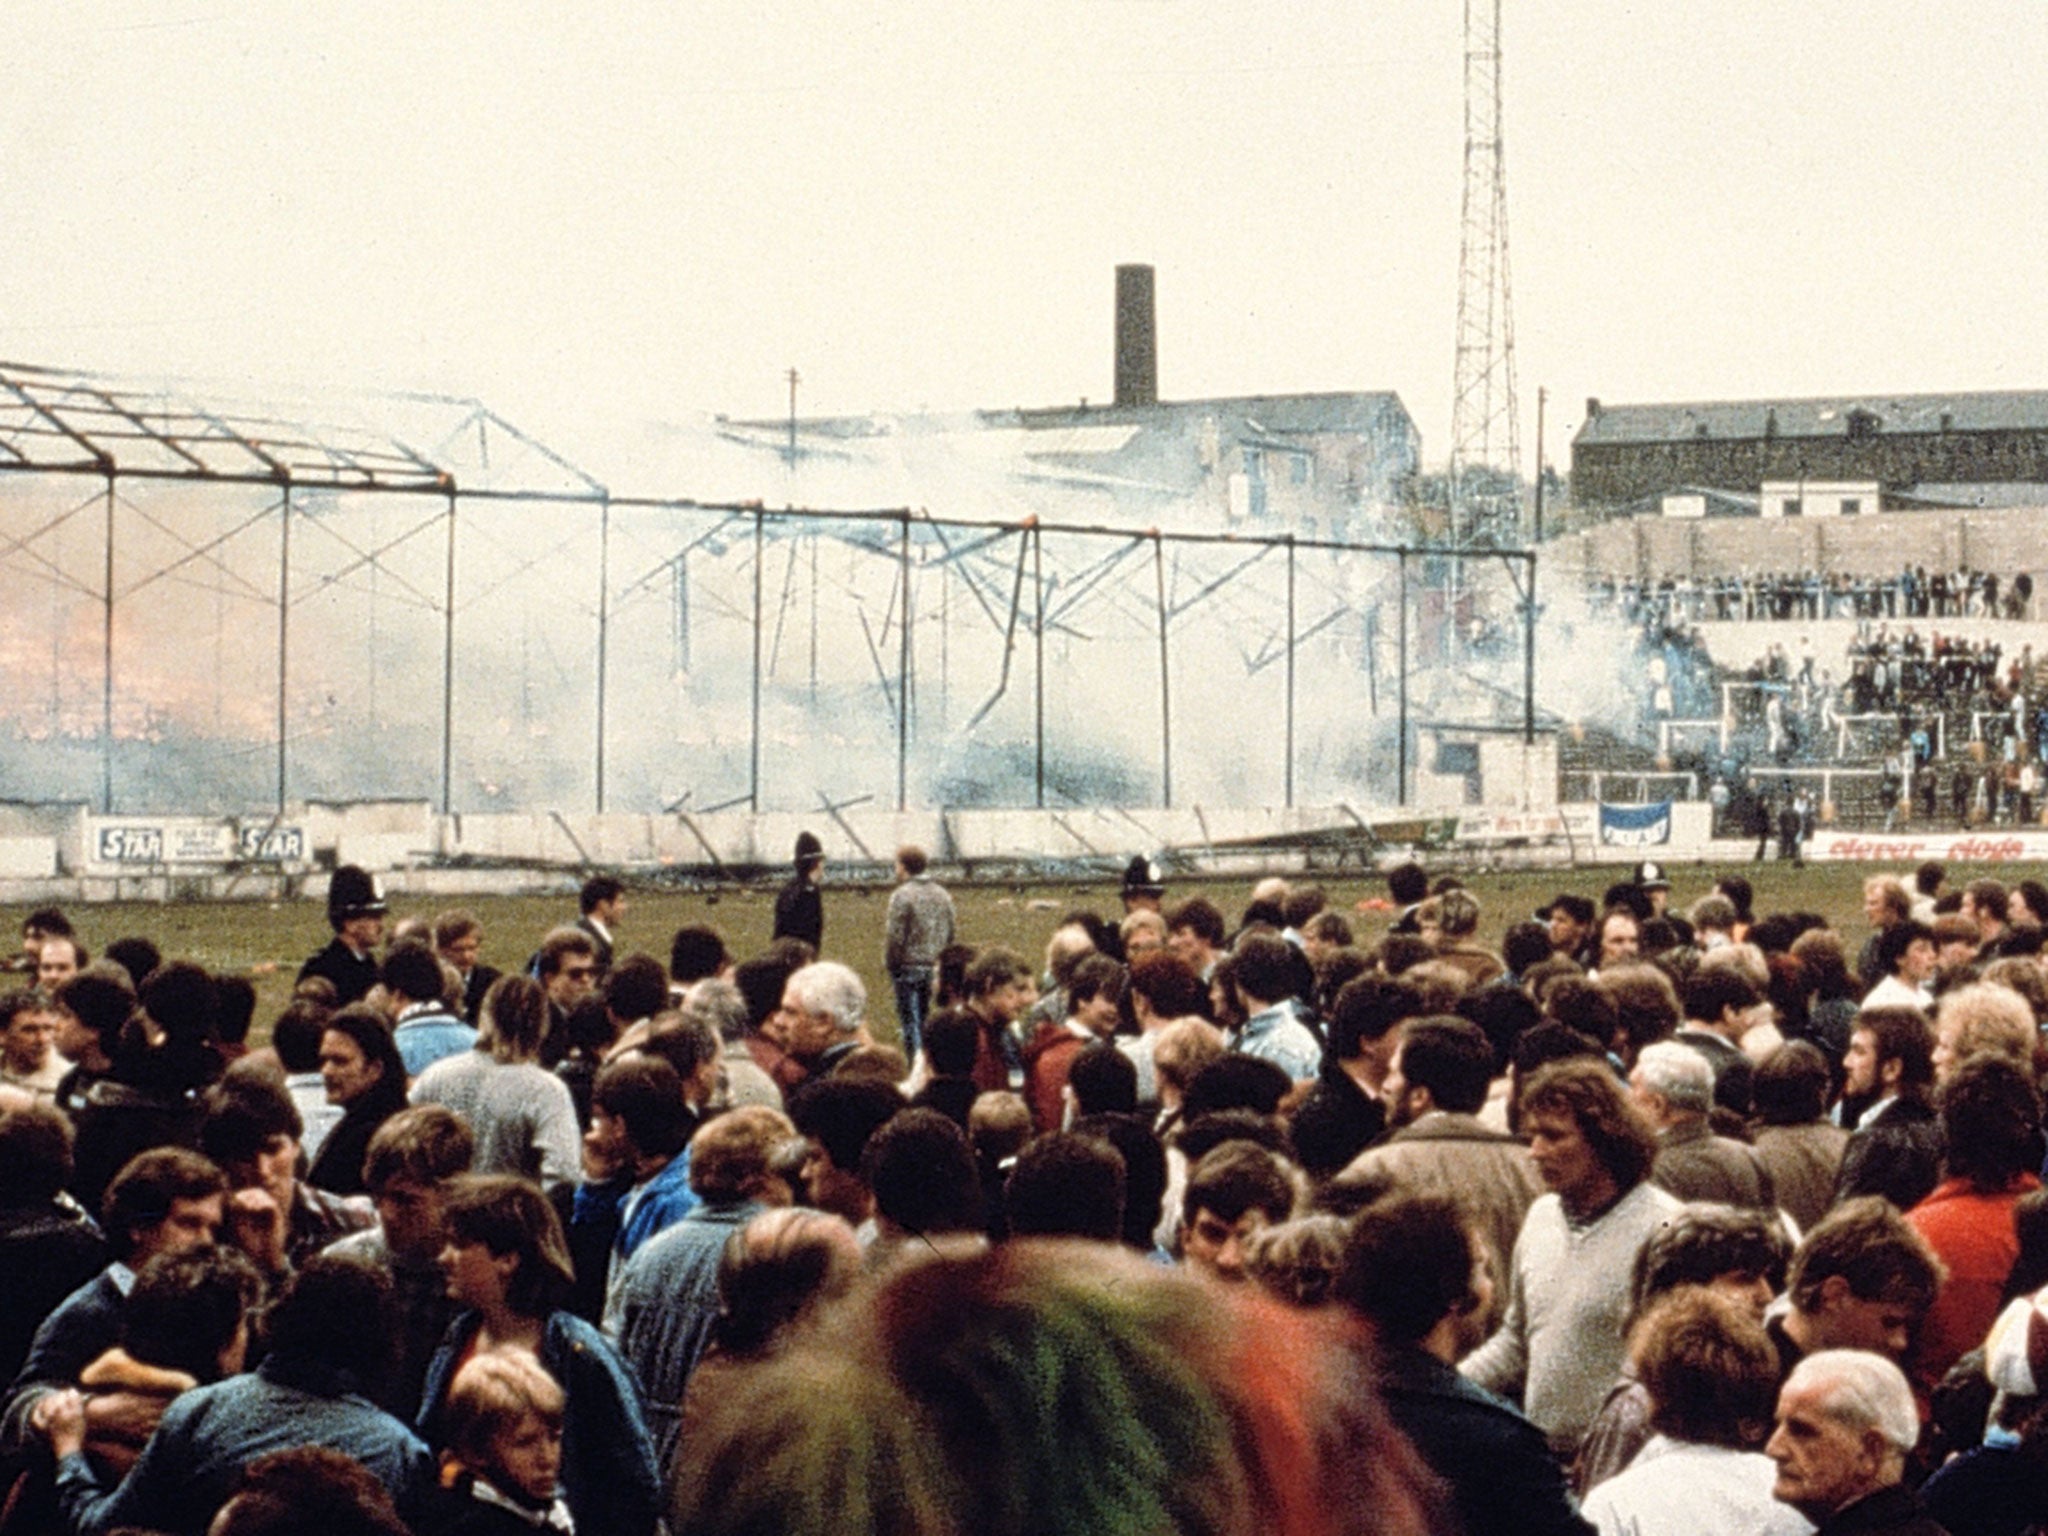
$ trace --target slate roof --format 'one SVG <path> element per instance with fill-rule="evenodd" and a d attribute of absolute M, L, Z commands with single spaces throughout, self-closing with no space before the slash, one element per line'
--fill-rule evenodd
<path fill-rule="evenodd" d="M 2048 428 L 2048 390 L 1911 395 L 1874 395 L 1782 400 L 1604 405 L 1579 428 L 1574 445 L 1633 444 L 1692 440 L 1702 436 L 1736 440 L 1764 438 L 1773 425 L 1776 436 L 1788 438 L 1845 437 L 1852 412 L 1874 415 L 1879 434 L 1941 432 L 1965 432 Z"/>
<path fill-rule="evenodd" d="M 2016 482 L 2004 483 L 1946 483 L 1924 482 L 1886 490 L 1886 499 L 1907 506 L 1924 506 L 1937 508 L 2004 507 L 2048 507 L 2048 486 L 2038 482 Z"/>

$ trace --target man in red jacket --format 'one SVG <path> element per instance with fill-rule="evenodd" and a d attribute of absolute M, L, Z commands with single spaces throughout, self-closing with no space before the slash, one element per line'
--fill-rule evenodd
<path fill-rule="evenodd" d="M 2024 1072 L 2002 1056 L 1978 1055 L 1960 1064 L 1939 1091 L 1938 1108 L 1944 1133 L 1943 1181 L 1905 1217 L 1943 1262 L 1948 1274 L 1904 1364 L 1918 1391 L 1929 1392 L 1962 1355 L 1982 1343 L 2001 1307 L 2004 1287 L 2019 1252 L 2013 1210 L 2020 1196 L 2042 1186 L 2033 1171 L 2041 1156 L 2039 1103 Z"/>

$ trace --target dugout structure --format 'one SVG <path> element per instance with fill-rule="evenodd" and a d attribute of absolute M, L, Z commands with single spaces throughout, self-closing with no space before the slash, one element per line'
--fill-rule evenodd
<path fill-rule="evenodd" d="M 1408 804 L 1422 755 L 1463 730 L 1535 734 L 1534 552 L 1136 528 L 978 515 L 976 506 L 823 509 L 623 494 L 475 401 L 429 396 L 262 406 L 66 370 L 0 363 L 0 561 L 10 613 L 0 654 L 0 759 L 13 800 L 86 803 L 102 812 L 244 813 L 308 802 L 427 800 L 443 812 L 944 806 Z"/>

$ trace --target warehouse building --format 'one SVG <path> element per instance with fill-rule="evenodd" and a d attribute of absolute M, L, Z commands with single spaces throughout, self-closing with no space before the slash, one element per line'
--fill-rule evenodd
<path fill-rule="evenodd" d="M 1660 512 L 1672 515 L 1854 516 L 1894 510 L 2048 505 L 2048 390 L 1733 402 L 1606 405 L 1592 397 L 1572 446 L 1571 496 L 1580 513 L 1597 517 Z"/>

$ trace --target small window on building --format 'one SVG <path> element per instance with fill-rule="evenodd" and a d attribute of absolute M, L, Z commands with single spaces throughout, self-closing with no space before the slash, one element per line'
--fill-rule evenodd
<path fill-rule="evenodd" d="M 1480 804 L 1483 799 L 1483 782 L 1481 771 L 1479 744 L 1475 741 L 1438 741 L 1435 757 L 1435 771 L 1447 777 L 1462 778 L 1462 799 L 1465 804 Z"/>
<path fill-rule="evenodd" d="M 1242 450 L 1245 478 L 1247 486 L 1247 516 L 1253 520 L 1263 520 L 1268 514 L 1268 486 L 1264 473 L 1263 453 L 1260 449 L 1247 447 Z"/>
<path fill-rule="evenodd" d="M 1785 498 L 1781 503 L 1781 516 L 1794 517 L 1802 515 L 1802 504 L 1800 498 Z"/>
<path fill-rule="evenodd" d="M 1310 479 L 1312 461 L 1308 455 L 1292 455 L 1291 472 L 1292 483 L 1298 486 L 1307 484 Z"/>
<path fill-rule="evenodd" d="M 1860 498 L 1844 498 L 1840 505 L 1840 513 L 1844 516 L 1860 515 L 1862 509 L 1862 504 Z"/>
<path fill-rule="evenodd" d="M 1446 775 L 1467 775 L 1477 773 L 1479 769 L 1479 749 L 1477 742 L 1442 741 L 1438 743 L 1435 768 L 1438 773 Z"/>

